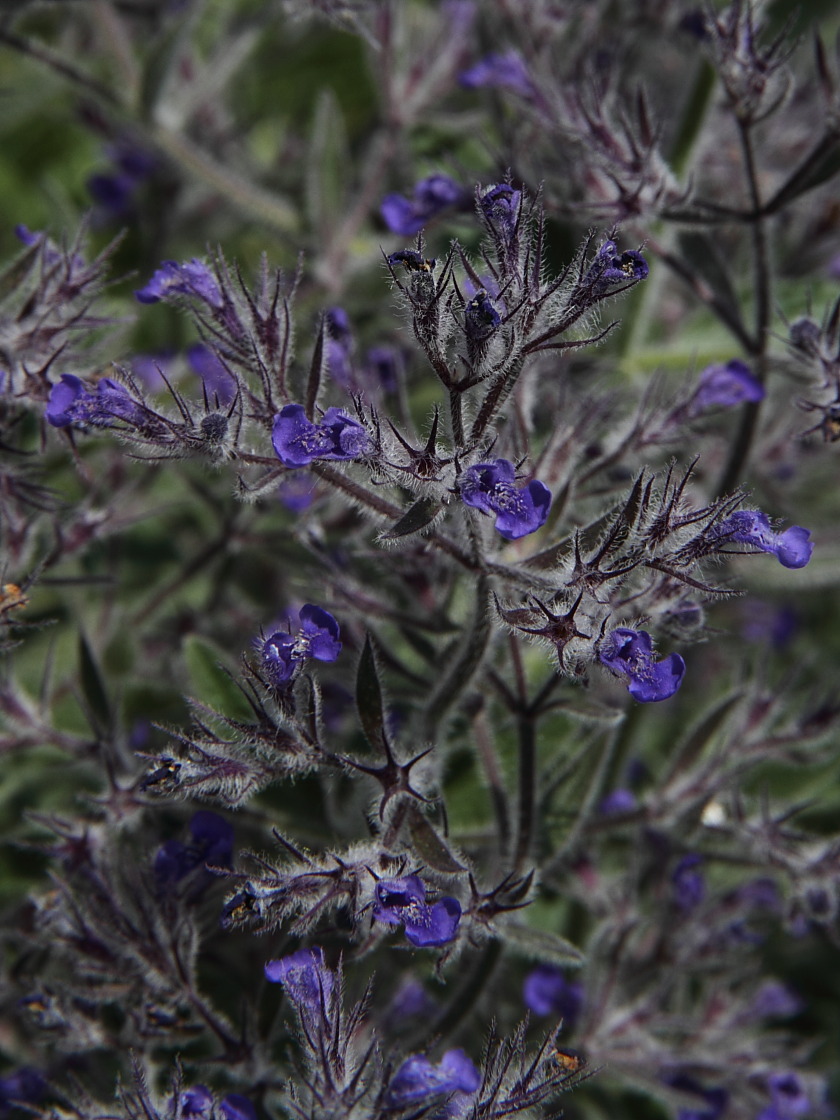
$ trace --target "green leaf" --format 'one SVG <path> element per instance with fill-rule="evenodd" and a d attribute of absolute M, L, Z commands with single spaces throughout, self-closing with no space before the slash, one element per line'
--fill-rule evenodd
<path fill-rule="evenodd" d="M 173 82 L 173 74 L 180 59 L 188 53 L 191 33 L 193 29 L 194 19 L 189 9 L 184 15 L 167 21 L 162 34 L 150 40 L 144 63 L 140 88 L 140 108 L 143 116 L 149 120 L 153 117 L 157 106 L 166 96 L 168 87 Z"/>
<path fill-rule="evenodd" d="M 415 652 L 429 665 L 435 665 L 437 661 L 438 653 L 437 647 L 414 628 L 404 625 L 399 628 L 402 635 Z"/>
<path fill-rule="evenodd" d="M 390 529 L 380 534 L 379 539 L 385 541 L 395 540 L 418 532 L 432 523 L 443 508 L 440 502 L 430 497 L 424 497 L 417 500 Z"/>
<path fill-rule="evenodd" d="M 13 259 L 0 273 L 0 300 L 4 299 L 18 289 L 31 270 L 40 251 L 40 245 L 36 244 L 27 248 L 25 252 Z"/>
<path fill-rule="evenodd" d="M 184 639 L 182 650 L 195 697 L 223 715 L 249 722 L 254 716 L 245 698 L 223 665 L 219 651 L 207 641 L 193 634 Z"/>
<path fill-rule="evenodd" d="M 763 33 L 770 40 L 784 29 L 788 32 L 786 36 L 789 42 L 794 42 L 806 33 L 810 25 L 827 18 L 833 18 L 836 13 L 836 0 L 808 0 L 807 4 L 799 0 L 773 0 L 766 12 L 766 27 Z"/>
<path fill-rule="evenodd" d="M 349 156 L 346 131 L 342 109 L 332 89 L 328 87 L 320 89 L 313 118 L 306 164 L 306 202 L 310 226 L 319 238 L 328 241 L 344 213 Z"/>
<path fill-rule="evenodd" d="M 666 777 L 660 787 L 665 790 L 671 782 L 694 763 L 717 732 L 733 708 L 744 696 L 741 690 L 726 696 L 713 707 L 688 734 L 679 745 L 674 754 Z"/>
<path fill-rule="evenodd" d="M 588 524 L 577 530 L 575 535 L 565 537 L 556 544 L 523 560 L 523 566 L 542 570 L 554 567 L 568 555 L 573 553 L 576 534 L 580 553 L 585 557 L 594 551 L 600 544 L 605 535 L 621 514 L 623 506 L 616 504 Z"/>
<path fill-rule="evenodd" d="M 365 642 L 359 662 L 356 678 L 356 701 L 361 724 L 370 745 L 384 754 L 387 750 L 387 736 L 385 726 L 385 715 L 382 688 L 370 635 L 366 634 Z"/>
<path fill-rule="evenodd" d="M 441 665 L 439 677 L 429 694 L 425 707 L 422 737 L 431 741 L 436 738 L 436 731 L 451 707 L 465 692 L 484 657 L 491 636 L 495 611 L 491 604 L 489 584 L 486 575 L 482 573 L 476 577 L 475 600 L 473 615 L 458 641 L 452 644 L 452 652 Z"/>
<path fill-rule="evenodd" d="M 740 303 L 731 281 L 728 267 L 718 248 L 717 242 L 707 234 L 694 230 L 680 232 L 678 240 L 680 254 L 693 272 L 703 278 L 730 314 L 740 320 Z"/>
<path fill-rule="evenodd" d="M 427 818 L 412 804 L 409 816 L 409 827 L 415 852 L 419 855 L 424 864 L 442 873 L 455 874 L 467 870 L 464 866 L 456 860 Z"/>
<path fill-rule="evenodd" d="M 508 921 L 495 927 L 498 934 L 509 948 L 531 959 L 578 968 L 585 960 L 584 954 L 573 944 L 558 934 L 548 931 L 535 929 L 517 922 Z"/>
<path fill-rule="evenodd" d="M 767 204 L 767 211 L 773 213 L 837 175 L 840 170 L 840 148 L 836 136 L 829 134 L 823 138 L 789 177 Z"/>
<path fill-rule="evenodd" d="M 327 323 L 326 316 L 322 315 L 311 362 L 307 383 L 305 401 L 305 414 L 312 421 L 320 386 L 324 372 L 326 350 L 325 343 L 327 331 Z"/>
<path fill-rule="evenodd" d="M 679 176 L 684 171 L 696 141 L 701 132 L 716 84 L 716 74 L 714 68 L 707 59 L 701 56 L 695 64 L 696 68 L 691 87 L 678 125 L 675 131 L 669 155 L 669 162 L 674 173 Z"/>
<path fill-rule="evenodd" d="M 102 674 L 84 633 L 80 632 L 78 645 L 80 672 L 82 691 L 91 715 L 101 731 L 112 726 L 112 712 Z"/>
<path fill-rule="evenodd" d="M 576 698 L 565 701 L 558 709 L 565 716 L 584 722 L 611 725 L 620 723 L 623 719 L 625 714 L 623 708 L 610 707 L 591 700 L 583 700 Z"/>

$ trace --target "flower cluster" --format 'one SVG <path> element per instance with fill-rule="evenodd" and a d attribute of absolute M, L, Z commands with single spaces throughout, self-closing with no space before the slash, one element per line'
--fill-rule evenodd
<path fill-rule="evenodd" d="M 835 226 L 840 82 L 819 11 L 784 23 L 789 3 L 590 5 L 358 0 L 102 3 L 34 19 L 24 2 L 4 16 L 0 51 L 20 53 L 9 84 L 48 68 L 42 97 L 12 98 L 0 134 L 33 183 L 85 184 L 95 207 L 75 237 L 18 226 L 13 259 L 0 272 L 0 746 L 9 780 L 4 810 L 23 855 L 6 863 L 5 1029 L 0 1111 L 121 1120 L 254 1120 L 267 1116 L 434 1120 L 555 1115 L 560 1092 L 580 1094 L 578 1113 L 633 1114 L 640 1091 L 681 1120 L 794 1120 L 822 1113 L 833 1005 L 815 978 L 831 974 L 840 906 L 840 844 L 818 779 L 836 766 L 839 714 L 829 656 L 836 625 L 833 507 L 840 422 L 840 301 L 812 306 L 838 272 Z M 31 112 L 52 113 L 59 82 L 84 94 L 72 124 L 95 142 L 32 145 Z M 48 203 L 5 175 L 7 210 L 35 222 Z M 129 228 L 92 256 L 113 222 Z M 806 25 L 815 60 L 793 42 Z M 80 200 L 62 188 L 56 215 Z M 734 558 L 762 551 L 781 566 Z"/>

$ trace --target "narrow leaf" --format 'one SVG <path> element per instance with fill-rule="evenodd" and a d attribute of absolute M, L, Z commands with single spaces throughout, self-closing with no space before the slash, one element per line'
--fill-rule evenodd
<path fill-rule="evenodd" d="M 415 851 L 424 864 L 442 873 L 454 874 L 467 869 L 456 860 L 427 818 L 416 807 L 412 805 L 408 820 L 411 835 Z"/>
<path fill-rule="evenodd" d="M 307 384 L 305 402 L 305 413 L 308 419 L 312 420 L 324 369 L 326 348 L 325 344 L 327 332 L 327 322 L 325 314 L 321 319 L 320 325 L 313 353 Z"/>
<path fill-rule="evenodd" d="M 361 725 L 371 746 L 387 755 L 387 739 L 383 695 L 379 673 L 370 636 L 367 634 L 359 662 L 356 678 L 356 699 Z"/>
<path fill-rule="evenodd" d="M 728 266 L 719 251 L 715 240 L 706 234 L 695 230 L 687 230 L 680 234 L 678 240 L 681 255 L 691 271 L 704 279 L 727 311 L 734 315 L 739 315 L 740 304 L 731 280 Z"/>
<path fill-rule="evenodd" d="M 253 714 L 244 697 L 223 666 L 220 654 L 210 643 L 194 634 L 186 636 L 182 648 L 193 691 L 196 697 L 221 714 L 238 720 L 249 721 L 253 719 Z"/>
<path fill-rule="evenodd" d="M 164 33 L 151 39 L 145 56 L 140 88 L 140 105 L 143 116 L 148 119 L 154 118 L 156 108 L 166 97 L 170 87 L 173 83 L 179 61 L 189 50 L 190 35 L 193 30 L 194 19 L 188 10 L 183 16 L 167 21 Z"/>
<path fill-rule="evenodd" d="M 442 509 L 441 503 L 432 497 L 424 497 L 417 500 L 399 520 L 388 530 L 380 534 L 379 539 L 385 541 L 398 539 L 418 532 L 432 523 Z"/>
<path fill-rule="evenodd" d="M 319 93 L 313 117 L 306 161 L 306 202 L 310 226 L 327 242 L 339 223 L 344 212 L 349 158 L 347 137 L 342 108 L 332 89 L 328 87 Z"/>
<path fill-rule="evenodd" d="M 799 197 L 828 181 L 840 172 L 840 148 L 834 135 L 828 134 L 816 146 L 812 151 L 792 173 L 765 207 L 766 212 L 773 213 L 785 206 Z"/>
<path fill-rule="evenodd" d="M 494 611 L 491 605 L 487 577 L 483 573 L 477 577 L 475 602 L 473 616 L 441 669 L 438 680 L 429 695 L 424 715 L 423 738 L 433 741 L 436 737 L 436 730 L 456 700 L 464 694 L 484 657 L 492 630 Z"/>
<path fill-rule="evenodd" d="M 672 758 L 670 767 L 662 786 L 663 790 L 682 772 L 692 765 L 717 732 L 732 709 L 742 699 L 743 693 L 739 691 L 725 697 L 714 706 L 678 746 Z"/>
<path fill-rule="evenodd" d="M 499 935 L 511 949 L 534 960 L 575 967 L 580 966 L 584 961 L 584 955 L 576 946 L 558 934 L 548 931 L 535 929 L 519 923 L 508 921 L 496 927 Z"/>
<path fill-rule="evenodd" d="M 430 641 L 425 638 L 419 631 L 409 626 L 404 625 L 400 627 L 400 632 L 407 642 L 421 658 L 430 665 L 436 664 L 438 653 L 436 646 Z"/>
<path fill-rule="evenodd" d="M 80 633 L 78 646 L 79 652 L 80 677 L 83 694 L 92 715 L 102 729 L 110 728 L 112 721 L 112 714 L 102 674 L 84 633 Z"/>
<path fill-rule="evenodd" d="M 36 244 L 27 248 L 25 252 L 11 261 L 0 273 L 0 299 L 4 299 L 12 293 L 18 290 L 31 270 L 40 251 L 40 245 Z"/>

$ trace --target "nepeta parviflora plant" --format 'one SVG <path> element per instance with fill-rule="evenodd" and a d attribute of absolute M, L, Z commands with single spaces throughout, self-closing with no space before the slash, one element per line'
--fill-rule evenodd
<path fill-rule="evenodd" d="M 10 789 L 0 802 L 7 830 L 0 1110 L 65 1120 L 375 1120 L 630 1115 L 710 1120 L 789 1120 L 830 1115 L 840 872 L 837 808 L 837 442 L 840 435 L 840 222 L 833 194 L 840 165 L 838 66 L 824 45 L 837 28 L 793 3 L 442 3 L 153 0 L 46 7 L 23 0 L 0 17 L 0 56 L 10 65 L 11 121 L 32 111 L 17 87 L 45 78 L 44 120 L 71 96 L 80 152 L 102 145 L 81 180 L 70 156 L 43 181 L 65 184 L 61 212 L 87 211 L 73 235 L 21 194 L 0 282 L 1 742 Z M 292 88 L 305 90 L 312 128 L 303 128 Z"/>

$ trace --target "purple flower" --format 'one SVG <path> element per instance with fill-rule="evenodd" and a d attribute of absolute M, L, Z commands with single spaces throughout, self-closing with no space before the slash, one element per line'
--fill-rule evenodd
<path fill-rule="evenodd" d="M 635 282 L 647 278 L 649 271 L 649 267 L 644 257 L 638 251 L 628 250 L 618 255 L 616 242 L 608 239 L 600 248 L 584 279 L 584 284 L 593 286 L 598 290 L 603 290 L 615 283 Z"/>
<path fill-rule="evenodd" d="M 138 182 L 150 177 L 159 166 L 159 161 L 153 153 L 139 146 L 128 138 L 123 138 L 120 142 L 108 148 L 106 153 L 113 163 L 124 173 Z"/>
<path fill-rule="evenodd" d="M 235 379 L 212 348 L 200 341 L 189 346 L 186 351 L 187 360 L 191 368 L 202 380 L 209 400 L 217 399 L 220 406 L 228 405 L 236 395 L 237 386 Z"/>
<path fill-rule="evenodd" d="M 330 662 L 336 660 L 342 648 L 338 621 L 327 611 L 310 603 L 301 608 L 299 615 L 300 627 L 296 635 L 279 631 L 272 634 L 261 643 L 262 667 L 272 686 L 280 687 L 291 679 L 300 663 L 309 658 Z"/>
<path fill-rule="evenodd" d="M 737 888 L 735 896 L 738 903 L 752 909 L 763 909 L 780 915 L 782 908 L 782 900 L 778 886 L 774 880 L 768 877 L 759 877 L 747 881 Z"/>
<path fill-rule="evenodd" d="M 762 400 L 766 395 L 763 387 L 746 365 L 734 358 L 725 365 L 717 364 L 706 367 L 700 374 L 698 384 L 688 406 L 688 415 L 695 416 L 715 406 L 730 408 L 744 402 L 756 402 Z"/>
<path fill-rule="evenodd" d="M 526 99 L 534 98 L 535 88 L 527 68 L 520 54 L 513 49 L 502 54 L 496 53 L 490 54 L 459 75 L 459 82 L 462 87 L 470 89 L 493 87 L 507 89 Z"/>
<path fill-rule="evenodd" d="M 328 1004 L 334 988 L 334 974 L 324 963 L 322 949 L 301 949 L 288 956 L 267 962 L 264 969 L 266 978 L 271 982 L 282 984 L 289 999 L 294 1003 L 301 1014 L 319 1015 L 323 1006 Z"/>
<path fill-rule="evenodd" d="M 793 1120 L 808 1113 L 812 1110 L 811 1102 L 799 1077 L 794 1072 L 782 1072 L 768 1075 L 767 1084 L 771 1098 L 771 1105 L 760 1113 L 758 1120 Z"/>
<path fill-rule="evenodd" d="M 393 267 L 401 263 L 408 272 L 433 272 L 436 265 L 436 258 L 425 259 L 419 251 L 404 249 L 389 254 L 386 259 L 389 265 Z"/>
<path fill-rule="evenodd" d="M 89 178 L 87 184 L 88 190 L 102 217 L 114 221 L 121 221 L 131 216 L 134 210 L 137 191 L 141 184 L 155 171 L 157 164 L 155 157 L 126 139 L 110 148 L 107 153 L 112 165 L 107 171 L 97 173 Z"/>
<path fill-rule="evenodd" d="M 701 1098 L 705 1106 L 694 1109 L 679 1108 L 677 1115 L 677 1120 L 718 1120 L 725 1111 L 729 1097 L 728 1092 L 722 1088 L 706 1089 L 698 1082 L 688 1075 L 683 1073 L 668 1073 L 661 1078 L 665 1083 L 682 1092 L 693 1094 Z"/>
<path fill-rule="evenodd" d="M 215 309 L 220 309 L 224 303 L 223 296 L 216 280 L 209 268 L 198 259 L 180 264 L 172 260 L 164 261 L 146 285 L 134 293 L 139 302 L 151 304 L 161 301 L 167 302 L 173 295 L 184 295 L 199 299 Z"/>
<path fill-rule="evenodd" d="M 182 1092 L 180 1098 L 181 1116 L 187 1120 L 209 1120 L 213 1104 L 213 1096 L 205 1085 L 197 1085 Z"/>
<path fill-rule="evenodd" d="M 347 312 L 339 306 L 335 306 L 328 309 L 325 314 L 327 330 L 330 337 L 349 346 L 352 339 L 352 333 Z"/>
<path fill-rule="evenodd" d="M 455 938 L 461 914 L 461 906 L 456 898 L 444 897 L 430 907 L 425 903 L 425 886 L 419 876 L 411 875 L 402 878 L 378 881 L 375 890 L 376 900 L 373 911 L 375 919 L 390 924 L 403 925 L 407 939 L 417 947 L 437 947 L 446 944 Z"/>
<path fill-rule="evenodd" d="M 296 638 L 289 633 L 275 632 L 263 642 L 261 651 L 263 668 L 270 682 L 274 687 L 278 687 L 291 679 L 299 661 L 303 659 L 295 655 Z"/>
<path fill-rule="evenodd" d="M 387 1013 L 388 1021 L 397 1024 L 405 1020 L 433 1014 L 438 1006 L 436 1002 L 428 993 L 421 982 L 413 978 L 406 978 L 394 996 Z"/>
<path fill-rule="evenodd" d="M 306 656 L 328 662 L 336 660 L 342 647 L 339 637 L 338 623 L 330 613 L 319 607 L 308 604 L 301 608 L 300 615 L 301 629 L 299 633 L 299 640 Z"/>
<path fill-rule="evenodd" d="M 89 390 L 81 379 L 71 374 L 62 374 L 60 381 L 53 386 L 46 410 L 46 420 L 55 427 L 67 427 L 73 425 L 100 427 L 109 427 L 116 420 L 137 424 L 142 422 L 144 412 L 142 406 L 134 400 L 123 386 L 108 378 L 101 378 L 94 391 Z"/>
<path fill-rule="evenodd" d="M 367 351 L 364 361 L 364 369 L 373 385 L 381 388 L 387 392 L 395 392 L 399 385 L 403 372 L 403 362 L 401 354 L 396 348 L 387 345 L 373 346 Z"/>
<path fill-rule="evenodd" d="M 293 513 L 302 513 L 311 506 L 314 500 L 315 483 L 308 474 L 296 473 L 285 476 L 278 488 L 278 497 L 282 504 Z"/>
<path fill-rule="evenodd" d="M 62 254 L 43 231 L 31 231 L 25 224 L 17 224 L 14 229 L 15 236 L 27 247 L 42 246 L 42 258 L 45 265 L 51 267 L 59 263 L 62 259 Z M 74 268 L 84 268 L 84 260 L 76 253 L 70 262 Z"/>
<path fill-rule="evenodd" d="M 373 449 L 373 442 L 362 424 L 353 419 L 340 409 L 332 407 L 327 409 L 320 425 L 307 420 L 303 406 L 296 404 L 286 405 L 274 418 L 272 436 L 272 442 L 277 456 L 284 465 L 291 468 L 307 466 L 316 459 L 347 461 L 357 459 L 370 454 Z"/>
<path fill-rule="evenodd" d="M 154 862 L 155 876 L 160 886 L 173 885 L 198 868 L 203 868 L 207 865 L 222 867 L 230 867 L 233 850 L 234 830 L 227 820 L 212 811 L 200 810 L 193 815 L 189 825 L 192 841 L 186 845 L 177 840 L 169 840 L 158 849 Z"/>
<path fill-rule="evenodd" d="M 808 565 L 814 546 L 810 539 L 810 531 L 800 526 L 793 526 L 781 533 L 772 532 L 768 516 L 759 510 L 742 510 L 734 513 L 713 529 L 715 538 L 723 538 L 736 542 L 748 544 L 762 551 L 775 554 L 782 565 L 792 570 Z"/>
<path fill-rule="evenodd" d="M 476 1066 L 462 1049 L 454 1049 L 446 1052 L 436 1066 L 424 1055 L 415 1055 L 407 1059 L 397 1071 L 389 1085 L 388 1097 L 391 1104 L 400 1108 L 439 1094 L 458 1092 L 471 1094 L 477 1091 L 481 1083 L 481 1076 Z"/>
<path fill-rule="evenodd" d="M 501 317 L 485 290 L 480 289 L 467 304 L 465 310 L 465 330 L 468 337 L 474 341 L 482 341 L 489 337 L 501 324 Z"/>
<path fill-rule="evenodd" d="M 346 311 L 340 307 L 334 307 L 327 310 L 325 315 L 327 331 L 327 363 L 331 377 L 346 390 L 354 389 L 354 382 L 351 358 L 353 339 L 348 317 Z"/>
<path fill-rule="evenodd" d="M 693 852 L 683 857 L 678 863 L 672 874 L 671 878 L 674 899 L 678 907 L 685 912 L 695 909 L 703 900 L 705 896 L 705 880 L 703 874 L 699 869 L 703 861 L 701 856 Z"/>
<path fill-rule="evenodd" d="M 245 1096 L 233 1093 L 226 1096 L 220 1102 L 219 1111 L 224 1120 L 257 1120 L 257 1114 L 254 1104 Z"/>
<path fill-rule="evenodd" d="M 747 641 L 765 644 L 770 643 L 780 650 L 789 644 L 799 628 L 799 615 L 792 606 L 780 606 L 758 599 L 747 599 L 740 605 L 740 613 L 742 619 L 741 633 Z"/>
<path fill-rule="evenodd" d="M 798 994 L 786 984 L 773 980 L 769 980 L 762 984 L 755 994 L 748 1010 L 750 1018 L 787 1018 L 798 1014 L 803 1011 L 805 1004 Z"/>
<path fill-rule="evenodd" d="M 520 490 L 515 487 L 515 467 L 509 460 L 498 459 L 491 462 L 477 464 L 466 469 L 459 479 L 460 496 L 466 504 L 485 513 L 496 515 L 495 528 L 504 537 L 509 540 L 519 539 L 539 529 L 546 521 L 551 501 L 551 493 L 543 483 L 533 480 Z"/>
<path fill-rule="evenodd" d="M 624 788 L 617 788 L 603 798 L 598 807 L 598 811 L 604 815 L 619 814 L 633 811 L 637 805 L 636 798 L 632 790 Z"/>
<path fill-rule="evenodd" d="M 46 1089 L 46 1082 L 40 1073 L 30 1067 L 22 1067 L 16 1071 L 0 1078 L 0 1116 L 6 1116 L 17 1103 L 35 1105 L 44 1097 Z"/>
<path fill-rule="evenodd" d="M 570 1031 L 579 1015 L 583 1002 L 583 987 L 581 983 L 568 981 L 559 968 L 549 964 L 541 964 L 527 974 L 523 986 L 523 999 L 527 1007 L 536 1014 L 542 1016 L 551 1015 L 562 1019 L 564 1028 Z"/>
<path fill-rule="evenodd" d="M 599 651 L 599 661 L 615 673 L 629 677 L 628 692 L 641 702 L 654 702 L 666 699 L 674 695 L 681 685 L 685 670 L 684 659 L 675 652 L 659 662 L 654 660 L 651 636 L 645 631 L 621 627 L 610 632 L 606 637 Z"/>
<path fill-rule="evenodd" d="M 15 226 L 14 231 L 15 235 L 25 246 L 30 247 L 40 241 L 45 235 L 40 231 L 31 231 L 24 223 L 20 223 Z"/>
<path fill-rule="evenodd" d="M 516 228 L 521 200 L 521 192 L 508 184 L 501 184 L 486 191 L 479 200 L 480 209 L 488 222 L 510 236 Z"/>
<path fill-rule="evenodd" d="M 472 298 L 482 293 L 490 297 L 496 307 L 501 309 L 502 314 L 506 312 L 506 305 L 500 294 L 500 286 L 494 277 L 489 274 L 479 276 L 480 284 L 475 284 L 468 274 L 463 279 L 463 289 L 466 295 Z"/>
<path fill-rule="evenodd" d="M 169 370 L 172 360 L 172 354 L 168 350 L 155 354 L 141 354 L 131 357 L 131 372 L 143 385 L 147 389 L 154 392 L 164 389 L 166 385 L 164 378 L 169 376 Z"/>
<path fill-rule="evenodd" d="M 463 207 L 469 203 L 470 195 L 447 175 L 435 174 L 420 181 L 415 185 L 411 199 L 399 194 L 389 194 L 382 200 L 380 212 L 385 223 L 391 232 L 408 237 L 420 232 L 430 220 L 443 211 L 456 207 Z"/>
<path fill-rule="evenodd" d="M 468 31 L 475 19 L 477 7 L 476 0 L 444 0 L 442 7 L 443 14 L 449 23 L 449 29 L 452 35 L 460 35 Z"/>
<path fill-rule="evenodd" d="M 120 221 L 132 214 L 134 207 L 134 198 L 138 181 L 123 172 L 114 171 L 95 174 L 89 177 L 86 185 L 90 195 L 103 217 L 113 221 Z"/>

